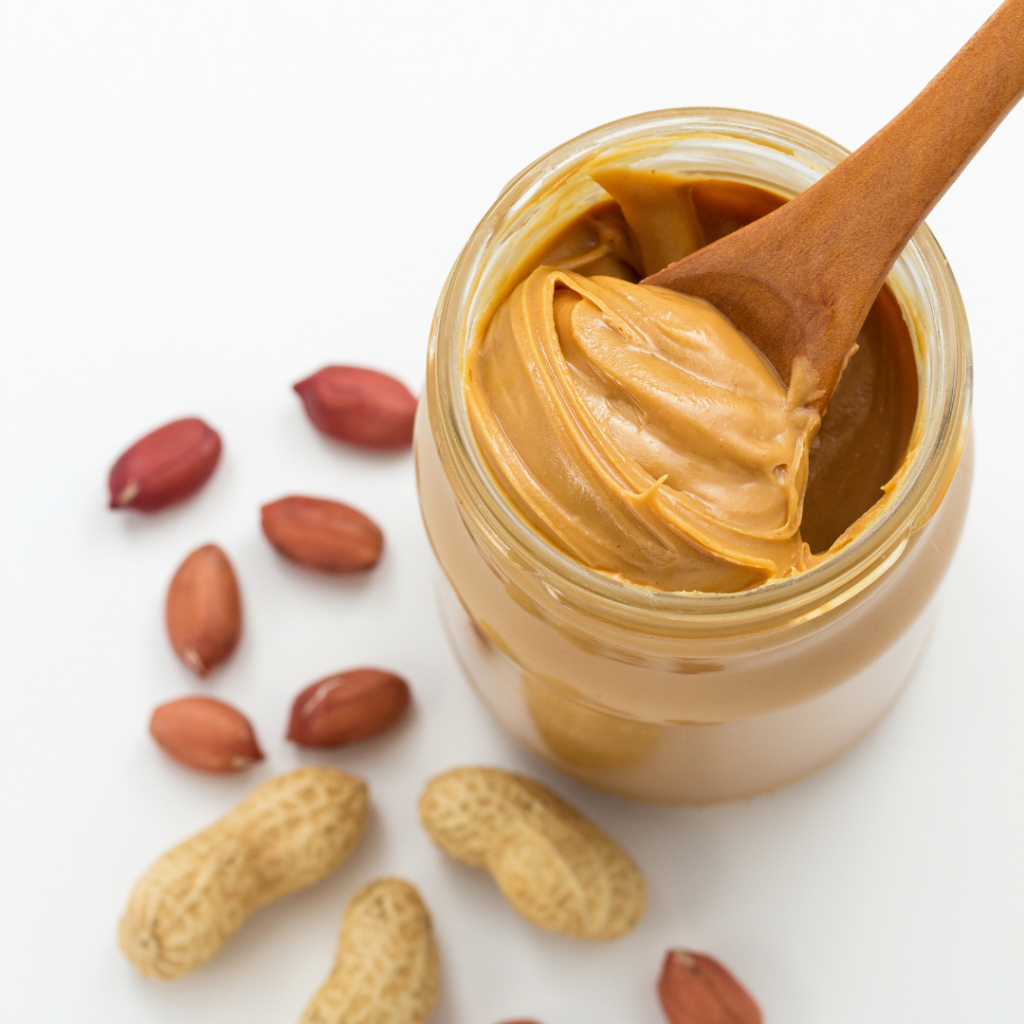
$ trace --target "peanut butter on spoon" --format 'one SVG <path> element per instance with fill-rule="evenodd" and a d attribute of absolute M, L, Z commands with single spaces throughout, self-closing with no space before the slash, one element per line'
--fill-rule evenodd
<path fill-rule="evenodd" d="M 709 300 L 761 349 L 787 383 L 797 365 L 817 386 L 812 405 L 822 413 L 856 345 L 856 337 L 873 302 L 900 253 L 929 212 L 1024 93 L 1024 0 L 1006 0 L 925 89 L 889 124 L 813 186 L 775 213 L 645 278 L 645 284 L 670 288 Z"/>

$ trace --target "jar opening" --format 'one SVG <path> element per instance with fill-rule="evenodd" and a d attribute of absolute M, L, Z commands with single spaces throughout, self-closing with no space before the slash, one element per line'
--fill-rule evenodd
<path fill-rule="evenodd" d="M 451 484 L 470 528 L 500 573 L 521 572 L 558 604 L 586 609 L 589 614 L 656 632 L 698 631 L 705 634 L 741 628 L 771 629 L 818 615 L 862 591 L 897 561 L 911 533 L 925 524 L 938 505 L 955 470 L 965 440 L 970 408 L 971 364 L 968 328 L 957 286 L 939 246 L 926 226 L 919 230 L 888 278 L 913 336 L 918 363 L 919 405 L 907 456 L 885 499 L 871 509 L 854 538 L 815 566 L 796 575 L 733 593 L 660 592 L 611 578 L 577 563 L 533 530 L 502 493 L 479 452 L 467 419 L 460 382 L 461 359 L 475 324 L 486 320 L 506 295 L 517 264 L 545 232 L 550 233 L 600 198 L 602 191 L 590 176 L 598 169 L 623 160 L 691 176 L 725 178 L 795 195 L 847 155 L 839 145 L 801 126 L 757 113 L 703 108 L 646 113 L 595 129 L 544 156 L 511 181 L 477 228 L 457 262 L 442 295 L 432 335 L 428 396 L 434 434 Z"/>

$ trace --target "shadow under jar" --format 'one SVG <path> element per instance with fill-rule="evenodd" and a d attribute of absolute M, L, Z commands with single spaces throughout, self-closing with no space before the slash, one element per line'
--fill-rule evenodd
<path fill-rule="evenodd" d="M 440 567 L 439 604 L 448 635 L 467 676 L 497 720 L 528 749 L 577 779 L 629 797 L 679 803 L 723 801 L 770 791 L 817 770 L 853 746 L 888 711 L 914 671 L 928 638 L 937 589 L 957 545 L 970 493 L 971 354 L 967 323 L 956 283 L 932 234 L 922 226 L 895 266 L 825 418 L 811 460 L 802 536 L 823 559 L 796 575 L 733 593 L 664 592 L 626 582 L 582 566 L 534 531 L 498 485 L 474 440 L 462 394 L 462 358 L 473 336 L 545 253 L 555 253 L 573 224 L 611 198 L 594 179 L 612 180 L 625 169 L 668 174 L 691 186 L 708 242 L 807 188 L 847 154 L 841 147 L 807 128 L 761 114 L 721 109 L 684 109 L 641 114 L 591 131 L 541 158 L 512 181 L 474 232 L 444 286 L 431 334 L 425 397 L 418 414 L 415 443 L 421 512 Z M 899 401 L 889 409 L 873 406 L 880 379 L 888 376 Z M 866 449 L 854 436 L 882 414 L 889 424 Z"/>

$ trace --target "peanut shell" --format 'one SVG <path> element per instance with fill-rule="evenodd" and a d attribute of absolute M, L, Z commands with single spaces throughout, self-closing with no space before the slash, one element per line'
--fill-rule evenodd
<path fill-rule="evenodd" d="M 540 783 L 525 776 L 493 768 L 473 767 L 451 770 L 430 781 L 419 802 L 420 819 L 437 846 L 456 859 L 490 872 L 508 901 L 517 911 L 542 928 L 580 938 L 600 940 L 618 938 L 633 929 L 643 913 L 647 894 L 641 873 L 626 851 L 579 812 Z"/>
<path fill-rule="evenodd" d="M 173 980 L 209 961 L 257 908 L 321 880 L 337 868 L 353 850 L 365 830 L 369 808 L 366 784 L 358 777 L 324 766 L 314 766 L 287 773 L 261 785 L 223 818 L 158 858 L 135 886 L 119 928 L 120 948 L 142 975 Z"/>
<path fill-rule="evenodd" d="M 344 913 L 334 968 L 306 1009 L 299 1024 L 425 1024 L 437 1002 L 440 984 L 440 969 L 430 916 L 417 890 L 405 880 L 384 877 L 366 885 L 353 896 Z"/>

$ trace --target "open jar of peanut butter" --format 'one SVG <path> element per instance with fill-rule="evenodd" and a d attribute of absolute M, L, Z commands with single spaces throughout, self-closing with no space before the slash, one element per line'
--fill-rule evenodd
<path fill-rule="evenodd" d="M 608 275 L 595 280 L 636 279 L 763 214 L 812 184 L 847 154 L 839 145 L 799 125 L 751 112 L 692 108 L 642 114 L 596 129 L 544 156 L 512 180 L 469 239 L 442 292 L 431 334 L 425 401 L 420 404 L 415 443 L 421 509 L 442 572 L 438 582 L 441 614 L 465 673 L 497 720 L 529 750 L 577 779 L 626 796 L 664 802 L 714 802 L 769 792 L 816 770 L 848 750 L 886 713 L 914 672 L 933 622 L 934 596 L 957 545 L 970 493 L 971 352 L 966 318 L 955 280 L 932 233 L 924 226 L 897 261 L 811 447 L 802 514 L 802 556 L 763 580 L 731 574 L 721 588 L 673 589 L 678 573 L 659 586 L 606 565 L 591 565 L 524 513 L 521 497 L 510 493 L 475 436 L 465 390 L 467 360 L 502 304 L 538 266 L 552 266 L 559 274 Z"/>

